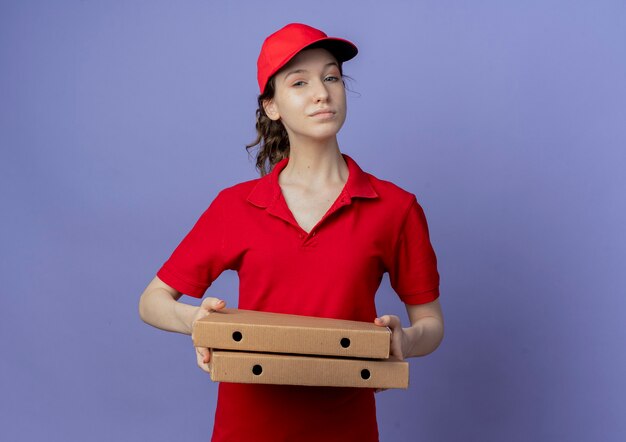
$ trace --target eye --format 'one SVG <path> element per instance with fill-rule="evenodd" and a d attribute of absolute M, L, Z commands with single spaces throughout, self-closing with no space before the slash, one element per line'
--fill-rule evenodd
<path fill-rule="evenodd" d="M 326 81 L 335 82 L 339 80 L 339 78 L 335 76 L 327 76 L 325 79 Z"/>
<path fill-rule="evenodd" d="M 305 83 L 304 81 L 300 80 L 301 81 L 297 81 L 292 84 L 292 86 L 299 87 L 299 86 L 303 86 Z"/>

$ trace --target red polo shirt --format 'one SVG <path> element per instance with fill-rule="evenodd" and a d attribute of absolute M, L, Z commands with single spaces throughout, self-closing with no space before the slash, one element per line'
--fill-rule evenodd
<path fill-rule="evenodd" d="M 159 278 L 180 292 L 201 298 L 212 282 L 226 269 L 237 270 L 239 277 L 239 308 L 366 321 L 373 321 L 376 316 L 374 297 L 384 273 L 388 271 L 392 287 L 406 304 L 419 304 L 433 301 L 438 297 L 439 276 L 424 214 L 414 195 L 389 182 L 364 172 L 350 157 L 344 154 L 349 172 L 347 182 L 334 204 L 308 234 L 299 226 L 282 196 L 278 176 L 289 160 L 280 161 L 268 175 L 222 190 L 157 273 Z M 371 441 L 378 440 L 373 392 L 368 389 L 356 389 L 254 385 L 221 383 L 219 389 L 213 441 Z"/>

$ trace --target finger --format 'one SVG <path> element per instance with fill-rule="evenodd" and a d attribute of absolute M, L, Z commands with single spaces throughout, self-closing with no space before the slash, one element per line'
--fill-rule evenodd
<path fill-rule="evenodd" d="M 205 362 L 204 356 L 196 349 L 197 363 L 198 367 L 204 371 L 205 372 L 210 374 L 211 373 L 210 366 L 208 362 Z"/>
<path fill-rule="evenodd" d="M 209 364 L 207 364 L 203 363 L 200 359 L 197 359 L 197 366 L 205 372 L 210 373 L 211 372 Z"/>
<path fill-rule="evenodd" d="M 397 328 L 401 327 L 401 322 L 399 317 L 394 315 L 389 315 L 389 327 L 395 330 Z"/>
<path fill-rule="evenodd" d="M 393 315 L 385 315 L 375 319 L 375 325 L 382 326 L 386 326 L 392 329 L 394 329 L 401 325 L 400 319 L 397 316 Z"/>
<path fill-rule="evenodd" d="M 385 316 L 378 318 L 377 316 L 374 321 L 375 325 L 382 326 L 387 326 L 388 319 L 387 321 L 385 318 Z"/>
<path fill-rule="evenodd" d="M 208 348 L 196 347 L 196 351 L 203 363 L 208 364 L 210 361 L 210 352 Z"/>
<path fill-rule="evenodd" d="M 211 307 L 213 310 L 217 310 L 222 309 L 224 308 L 226 304 L 224 300 L 218 299 L 216 298 Z"/>
<path fill-rule="evenodd" d="M 385 315 L 375 319 L 374 323 L 379 326 L 386 327 L 391 327 L 392 319 L 390 315 Z"/>
<path fill-rule="evenodd" d="M 203 364 L 204 364 L 203 360 L 203 356 L 199 351 L 197 347 L 196 349 L 196 359 L 198 367 L 202 368 Z"/>
<path fill-rule="evenodd" d="M 224 308 L 226 305 L 225 301 L 221 299 L 212 297 L 211 297 L 204 299 L 201 305 L 203 309 L 210 311 L 216 311 Z"/>

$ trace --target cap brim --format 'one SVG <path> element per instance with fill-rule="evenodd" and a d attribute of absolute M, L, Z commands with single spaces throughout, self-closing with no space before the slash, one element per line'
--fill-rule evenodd
<path fill-rule="evenodd" d="M 345 39 L 330 37 L 325 37 L 314 41 L 296 50 L 283 59 L 281 63 L 277 64 L 276 68 L 266 77 L 269 79 L 279 71 L 286 65 L 300 52 L 305 49 L 320 47 L 328 50 L 341 63 L 351 59 L 357 55 L 358 51 L 357 47 L 351 42 Z M 266 87 L 267 82 L 265 84 Z"/>
<path fill-rule="evenodd" d="M 315 47 L 321 47 L 328 50 L 336 57 L 339 62 L 343 62 L 352 59 L 357 55 L 358 51 L 357 47 L 352 43 L 350 41 L 338 38 L 326 37 L 309 44 L 298 51 Z"/>

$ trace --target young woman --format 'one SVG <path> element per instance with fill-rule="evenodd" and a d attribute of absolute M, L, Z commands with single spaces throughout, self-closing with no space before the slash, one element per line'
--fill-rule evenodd
<path fill-rule="evenodd" d="M 307 25 L 292 23 L 273 33 L 264 41 L 258 61 L 259 105 L 257 112 L 258 139 L 252 146 L 260 144 L 256 162 L 262 177 L 222 190 L 150 282 L 140 299 L 140 315 L 145 322 L 165 330 L 190 334 L 194 321 L 225 306 L 225 301 L 207 296 L 198 307 L 178 302 L 183 293 L 200 299 L 214 280 L 226 269 L 237 270 L 240 282 L 238 308 L 375 322 L 392 330 L 392 354 L 400 358 L 425 355 L 435 350 L 443 338 L 443 321 L 439 301 L 439 276 L 424 214 L 413 194 L 361 170 L 353 158 L 341 153 L 336 137 L 346 118 L 346 98 L 341 64 L 357 55 L 357 48 L 349 41 L 331 37 Z M 306 387 L 220 383 L 212 441 L 353 441 L 378 441 L 374 394 L 371 389 Z M 374 296 L 384 273 L 388 272 L 392 286 L 406 306 L 411 326 L 403 328 L 397 315 L 376 315 Z M 209 349 L 196 348 L 198 366 L 208 372 Z"/>

